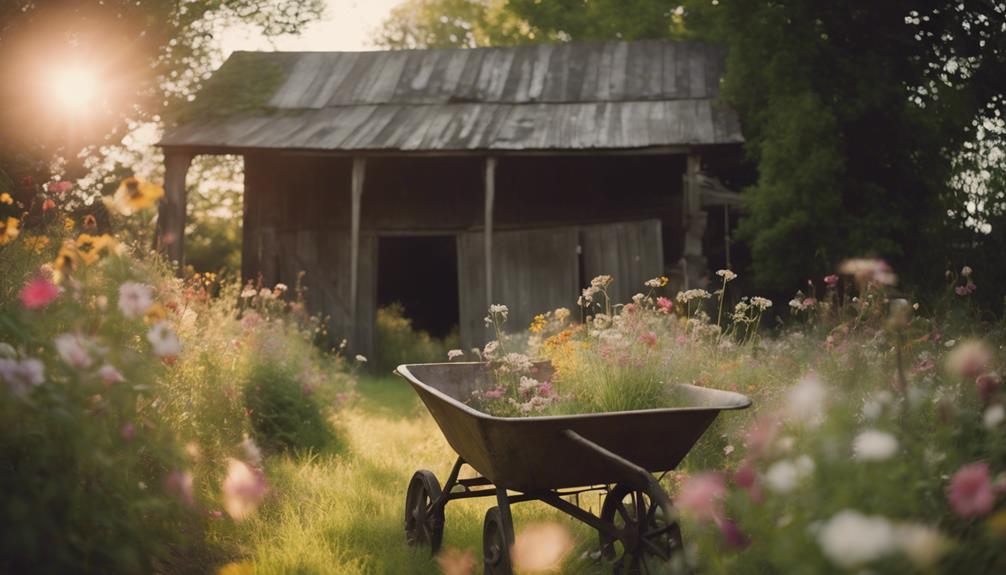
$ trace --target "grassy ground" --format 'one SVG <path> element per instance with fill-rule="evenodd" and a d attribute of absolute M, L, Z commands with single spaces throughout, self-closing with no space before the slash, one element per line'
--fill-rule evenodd
<path fill-rule="evenodd" d="M 432 470 L 443 483 L 456 456 L 411 388 L 398 377 L 363 380 L 359 387 L 360 401 L 339 416 L 339 430 L 343 443 L 338 452 L 291 459 L 273 459 L 267 462 L 272 492 L 270 501 L 262 507 L 260 515 L 248 525 L 253 535 L 251 548 L 247 550 L 259 573 L 342 573 L 439 573 L 438 565 L 423 551 L 411 549 L 404 543 L 403 516 L 405 489 L 413 472 L 423 467 Z M 447 506 L 444 546 L 470 550 L 480 559 L 482 521 L 486 510 L 494 504 L 490 498 L 453 502 Z M 580 544 L 571 557 L 576 558 L 595 543 L 596 534 L 540 503 L 525 503 L 514 507 L 514 518 L 517 529 L 534 521 L 557 520 L 570 527 Z M 574 560 L 580 565 L 568 565 L 569 572 L 581 572 L 590 566 Z"/>

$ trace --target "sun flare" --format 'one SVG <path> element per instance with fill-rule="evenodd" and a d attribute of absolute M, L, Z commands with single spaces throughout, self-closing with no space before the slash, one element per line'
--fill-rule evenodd
<path fill-rule="evenodd" d="M 50 74 L 48 90 L 51 98 L 56 106 L 66 113 L 77 115 L 88 111 L 97 103 L 99 88 L 96 72 L 88 66 L 77 63 L 54 69 Z"/>

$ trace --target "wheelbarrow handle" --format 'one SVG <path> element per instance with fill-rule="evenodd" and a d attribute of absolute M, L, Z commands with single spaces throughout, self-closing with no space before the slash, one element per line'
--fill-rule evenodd
<path fill-rule="evenodd" d="M 648 493 L 655 502 L 660 505 L 668 518 L 676 516 L 670 498 L 654 476 L 644 468 L 605 448 L 589 440 L 569 429 L 565 429 L 560 433 L 576 445 L 593 454 L 600 457 L 617 469 L 622 476 L 618 480 L 634 488 Z"/>

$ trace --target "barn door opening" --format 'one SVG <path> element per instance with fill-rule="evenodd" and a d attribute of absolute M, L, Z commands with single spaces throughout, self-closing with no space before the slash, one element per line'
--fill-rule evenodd
<path fill-rule="evenodd" d="M 383 236 L 378 239 L 378 273 L 377 286 L 378 306 L 384 308 L 397 304 L 404 308 L 404 316 L 411 320 L 414 329 L 428 332 L 432 337 L 443 338 L 456 331 L 459 321 L 457 249 L 455 236 Z"/>

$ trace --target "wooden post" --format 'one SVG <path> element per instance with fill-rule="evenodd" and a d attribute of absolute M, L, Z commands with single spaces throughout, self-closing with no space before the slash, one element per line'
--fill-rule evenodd
<path fill-rule="evenodd" d="M 495 185 L 496 157 L 486 157 L 485 176 L 484 248 L 485 274 L 487 306 L 494 304 L 493 298 L 492 247 L 493 212 L 495 192 Z"/>
<path fill-rule="evenodd" d="M 155 243 L 155 248 L 171 260 L 178 262 L 180 268 L 184 265 L 184 240 L 186 216 L 186 191 L 185 186 L 187 172 L 193 158 L 193 154 L 169 150 L 165 150 L 165 180 L 164 184 L 165 194 L 160 202 Z"/>
<path fill-rule="evenodd" d="M 366 164 L 366 158 L 356 157 L 353 161 L 352 173 L 350 251 L 350 336 L 355 340 L 358 314 L 359 255 L 360 241 L 360 224 L 361 202 L 364 185 Z M 354 348 L 361 349 L 361 342 L 352 341 Z"/>
<path fill-rule="evenodd" d="M 685 290 L 700 285 L 706 271 L 702 243 L 707 221 L 707 215 L 703 210 L 698 178 L 701 168 L 701 158 L 698 154 L 690 153 L 687 157 L 686 171 L 683 177 L 683 205 L 684 245 L 682 263 L 683 282 Z"/>

